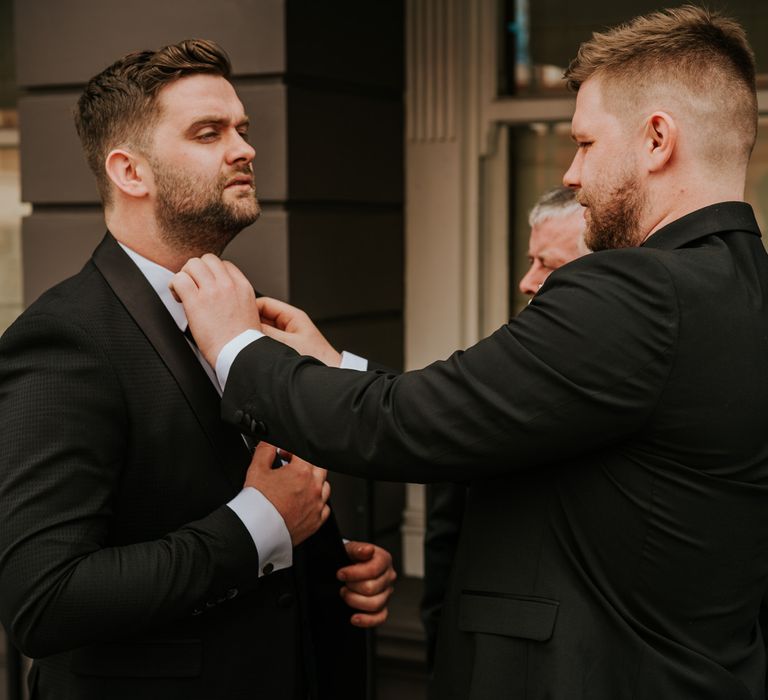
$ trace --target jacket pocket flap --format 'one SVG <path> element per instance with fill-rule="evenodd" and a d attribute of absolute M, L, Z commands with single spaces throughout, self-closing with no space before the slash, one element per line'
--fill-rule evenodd
<path fill-rule="evenodd" d="M 202 663 L 202 644 L 200 640 L 155 640 L 130 643 L 113 643 L 81 648 L 72 652 L 70 660 L 70 670 L 75 673 L 86 676 L 107 677 L 157 678 L 168 677 L 195 677 L 200 675 Z"/>
<path fill-rule="evenodd" d="M 542 598 L 516 597 L 506 597 L 491 593 L 464 592 L 461 596 L 459 610 L 459 629 L 468 632 L 476 632 L 524 638 L 539 641 L 546 641 L 552 636 L 559 606 L 559 601 Z"/>

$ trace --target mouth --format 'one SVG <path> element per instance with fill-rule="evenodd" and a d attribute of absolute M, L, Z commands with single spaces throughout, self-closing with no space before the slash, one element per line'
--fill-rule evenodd
<path fill-rule="evenodd" d="M 251 176 L 243 175 L 239 175 L 229 180 L 225 186 L 225 189 L 234 188 L 240 188 L 244 187 L 246 188 L 253 189 L 253 179 Z"/>

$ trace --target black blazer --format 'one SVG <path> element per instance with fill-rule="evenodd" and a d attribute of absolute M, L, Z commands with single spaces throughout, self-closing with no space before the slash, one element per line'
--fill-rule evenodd
<path fill-rule="evenodd" d="M 403 374 L 352 373 L 325 368 L 266 338 L 249 345 L 234 362 L 222 404 L 226 418 L 234 422 L 239 410 L 263 423 L 270 440 L 302 456 L 355 474 L 410 481 L 470 480 L 464 523 L 438 647 L 434 698 L 496 698 L 734 700 L 764 697 L 765 653 L 757 620 L 768 572 L 768 262 L 750 206 L 726 202 L 691 213 L 652 235 L 642 247 L 602 252 L 581 258 L 553 273 L 530 305 L 516 318 L 476 346 L 420 371 Z"/>
<path fill-rule="evenodd" d="M 335 571 L 348 561 L 337 528 L 332 521 L 294 551 L 294 567 L 258 579 L 259 558 L 247 529 L 225 503 L 240 491 L 250 456 L 238 430 L 220 422 L 220 398 L 158 296 L 109 234 L 80 273 L 41 296 L 0 339 L 0 512 L 0 617 L 21 651 L 37 659 L 31 673 L 32 696 L 47 699 L 136 700 L 140 698 L 302 698 L 363 697 L 364 646 L 360 631 L 349 625 L 350 610 L 341 602 Z"/>

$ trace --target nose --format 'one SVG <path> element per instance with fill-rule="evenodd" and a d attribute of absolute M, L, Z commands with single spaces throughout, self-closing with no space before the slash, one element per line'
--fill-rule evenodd
<path fill-rule="evenodd" d="M 243 137 L 238 131 L 234 130 L 231 139 L 231 145 L 228 154 L 228 162 L 231 163 L 243 162 L 248 164 L 252 162 L 255 156 L 255 149 Z"/>
<path fill-rule="evenodd" d="M 542 264 L 534 260 L 527 272 L 519 282 L 519 288 L 521 292 L 532 297 L 536 293 L 547 277 L 549 273 Z"/>
<path fill-rule="evenodd" d="M 580 174 L 581 168 L 580 157 L 581 151 L 578 150 L 574 157 L 570 166 L 563 176 L 563 185 L 570 188 L 578 188 L 581 186 L 580 179 Z"/>

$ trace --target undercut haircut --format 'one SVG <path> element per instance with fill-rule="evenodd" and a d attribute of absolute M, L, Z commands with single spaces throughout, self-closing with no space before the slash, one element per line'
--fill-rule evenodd
<path fill-rule="evenodd" d="M 580 211 L 583 209 L 576 199 L 576 190 L 565 186 L 560 186 L 544 193 L 537 201 L 530 212 L 528 221 L 530 227 L 536 226 L 549 219 L 567 216 Z"/>
<path fill-rule="evenodd" d="M 593 34 L 592 39 L 581 45 L 576 57 L 570 64 L 564 76 L 570 89 L 577 91 L 584 82 L 593 77 L 600 80 L 605 107 L 614 114 L 624 116 L 645 107 L 670 110 L 669 105 L 685 110 L 696 124 L 696 148 L 713 163 L 723 165 L 725 159 L 737 157 L 747 162 L 755 142 L 757 126 L 756 72 L 754 55 L 744 30 L 739 23 L 716 12 L 692 5 L 660 10 L 639 17 L 605 32 Z"/>
<path fill-rule="evenodd" d="M 162 48 L 156 51 L 143 51 L 131 53 L 121 58 L 89 81 L 78 101 L 75 111 L 75 124 L 89 165 L 94 174 L 102 201 L 105 206 L 111 202 L 111 183 L 105 169 L 105 160 L 110 151 L 119 147 L 134 147 L 145 154 L 149 136 L 160 115 L 158 96 L 162 88 L 185 76 L 195 74 L 210 74 L 229 79 L 231 72 L 231 64 L 226 52 L 213 41 L 198 39 L 189 39 Z"/>

